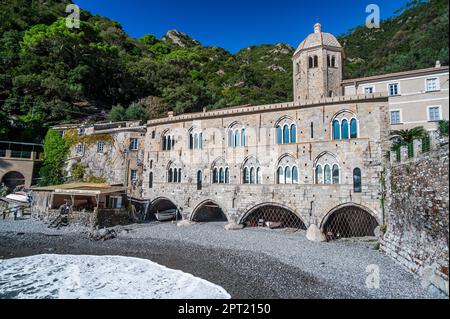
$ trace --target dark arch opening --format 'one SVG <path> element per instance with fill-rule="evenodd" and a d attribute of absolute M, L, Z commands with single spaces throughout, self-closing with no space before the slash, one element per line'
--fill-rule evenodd
<path fill-rule="evenodd" d="M 228 220 L 226 216 L 222 210 L 218 205 L 211 201 L 203 203 L 200 208 L 194 213 L 192 220 L 195 222 L 227 222 Z"/>
<path fill-rule="evenodd" d="M 324 232 L 328 241 L 344 238 L 365 237 L 371 237 L 375 236 L 375 230 L 379 225 L 375 217 L 363 209 L 355 206 L 350 206 L 339 209 L 330 215 L 324 226 Z"/>
<path fill-rule="evenodd" d="M 153 202 L 149 209 L 149 213 L 147 215 L 147 221 L 154 221 L 158 220 L 162 222 L 166 221 L 170 221 L 175 219 L 182 220 L 178 210 L 177 206 L 171 201 L 167 199 L 163 198 Z"/>
<path fill-rule="evenodd" d="M 306 230 L 306 226 L 300 218 L 291 211 L 285 208 L 279 206 L 273 205 L 266 205 L 256 209 L 247 216 L 244 220 L 244 224 L 248 227 L 268 227 L 268 222 L 272 227 L 279 228 L 290 228 L 297 229 Z"/>
<path fill-rule="evenodd" d="M 2 183 L 7 187 L 9 191 L 14 191 L 17 187 L 26 185 L 25 184 L 25 177 L 19 172 L 14 171 L 8 173 L 3 176 L 1 183 Z"/>

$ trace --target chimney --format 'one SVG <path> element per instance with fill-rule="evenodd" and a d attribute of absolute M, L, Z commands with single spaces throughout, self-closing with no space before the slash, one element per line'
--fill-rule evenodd
<path fill-rule="evenodd" d="M 441 63 L 438 59 L 438 61 L 436 61 L 436 65 L 435 66 L 436 68 L 440 68 L 441 67 Z"/>

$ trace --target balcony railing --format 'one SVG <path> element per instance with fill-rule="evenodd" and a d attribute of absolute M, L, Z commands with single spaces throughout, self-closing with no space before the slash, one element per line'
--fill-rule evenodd
<path fill-rule="evenodd" d="M 11 158 L 31 159 L 32 157 L 32 152 L 30 151 L 17 151 L 11 150 Z"/>

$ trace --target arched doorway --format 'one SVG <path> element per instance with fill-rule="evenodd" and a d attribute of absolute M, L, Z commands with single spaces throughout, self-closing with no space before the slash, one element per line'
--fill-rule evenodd
<path fill-rule="evenodd" d="M 212 201 L 206 201 L 200 205 L 193 213 L 192 221 L 197 222 L 227 222 L 228 220 L 225 214 L 221 208 L 217 204 Z"/>
<path fill-rule="evenodd" d="M 173 218 L 171 219 L 169 217 L 171 211 L 175 211 L 179 209 L 178 208 L 176 204 L 175 204 L 170 200 L 166 198 L 159 198 L 152 202 L 149 208 L 149 212 L 146 219 L 148 221 L 154 221 L 158 220 L 158 213 L 163 213 L 165 214 L 167 218 L 160 218 L 160 221 L 166 221 L 166 220 L 163 219 L 171 220 L 176 219 L 181 220 L 181 217 L 179 213 L 179 211 L 176 215 L 175 213 Z"/>
<path fill-rule="evenodd" d="M 243 223 L 248 227 L 266 227 L 269 225 L 279 228 L 290 228 L 297 229 L 306 230 L 306 227 L 304 223 L 294 212 L 287 208 L 274 204 L 268 204 L 257 207 L 251 210 L 243 220 Z"/>
<path fill-rule="evenodd" d="M 4 175 L 1 181 L 9 190 L 10 191 L 14 191 L 15 188 L 19 186 L 24 186 L 25 184 L 25 177 L 19 172 L 14 171 L 8 173 Z"/>
<path fill-rule="evenodd" d="M 375 236 L 375 229 L 380 225 L 374 216 L 373 216 L 363 208 L 352 205 L 340 208 L 331 213 L 328 218 L 327 217 L 323 226 L 323 230 L 328 240 L 335 240 L 343 238 L 366 237 L 371 237 Z"/>

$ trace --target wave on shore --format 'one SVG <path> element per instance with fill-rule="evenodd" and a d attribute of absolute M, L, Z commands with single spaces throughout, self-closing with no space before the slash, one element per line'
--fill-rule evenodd
<path fill-rule="evenodd" d="M 120 256 L 83 256 L 61 255 L 38 255 L 30 257 L 5 260 L 0 260 L 0 298 L 13 299 L 231 299 L 230 295 L 221 287 L 204 280 L 177 270 L 173 270 L 147 260 Z"/>

